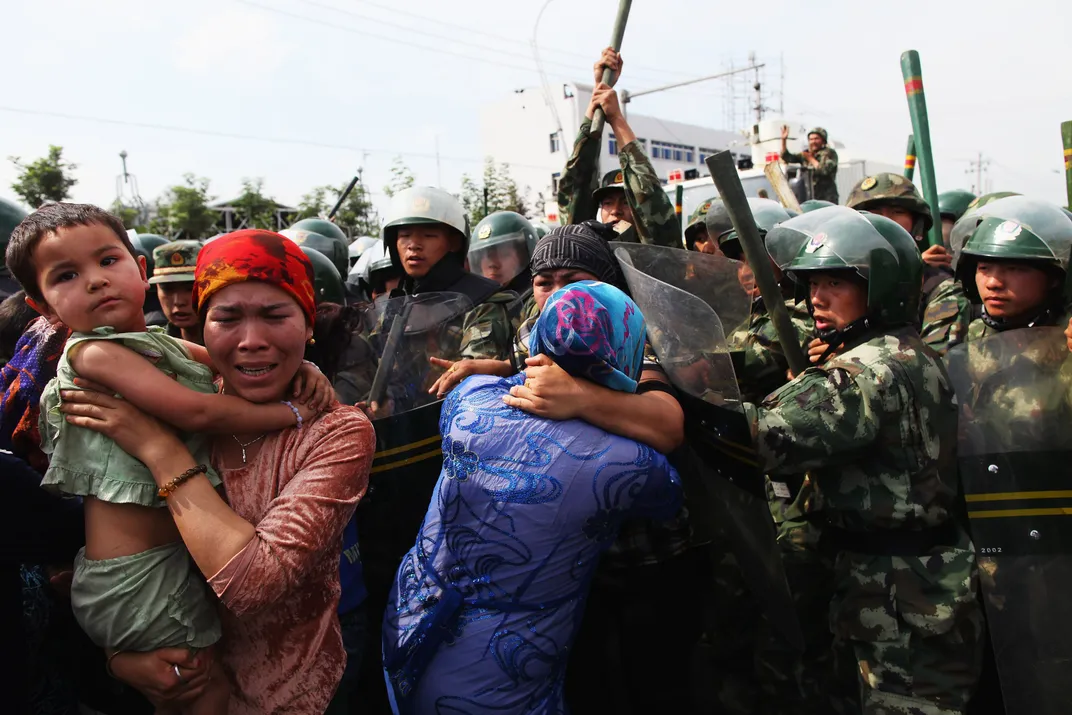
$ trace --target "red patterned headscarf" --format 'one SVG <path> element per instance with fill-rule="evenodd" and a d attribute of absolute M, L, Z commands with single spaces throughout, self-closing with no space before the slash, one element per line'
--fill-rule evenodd
<path fill-rule="evenodd" d="M 315 310 L 314 274 L 312 264 L 296 243 L 276 233 L 264 230 L 246 229 L 225 235 L 206 244 L 198 254 L 193 291 L 193 305 L 196 312 L 201 314 L 214 294 L 227 286 L 246 281 L 261 281 L 278 287 L 290 294 L 301 308 L 311 325 L 315 324 Z"/>

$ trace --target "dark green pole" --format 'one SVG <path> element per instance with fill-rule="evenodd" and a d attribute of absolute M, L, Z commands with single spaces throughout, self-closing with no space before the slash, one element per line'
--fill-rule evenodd
<path fill-rule="evenodd" d="M 620 51 L 629 14 L 632 0 L 620 0 L 618 11 L 615 21 L 610 45 L 616 52 Z M 605 117 L 602 109 L 597 107 L 594 113 L 590 133 L 594 135 L 602 131 Z M 610 84 L 613 78 L 613 71 L 605 67 L 602 79 L 604 83 Z"/>
<path fill-rule="evenodd" d="M 332 220 L 335 216 L 358 182 L 359 176 L 355 175 L 339 197 L 336 203 L 327 216 L 328 220 Z"/>
<path fill-rule="evenodd" d="M 683 194 L 684 188 L 682 184 L 678 184 L 675 188 L 675 212 L 678 222 L 679 228 L 684 226 L 683 221 Z M 684 245 L 684 235 L 682 232 L 682 240 Z"/>
<path fill-rule="evenodd" d="M 904 170 L 904 176 L 911 182 L 913 178 L 916 164 L 916 152 L 914 139 L 914 135 L 910 134 L 908 137 L 905 157 Z"/>
<path fill-rule="evenodd" d="M 765 249 L 742 186 L 732 154 L 726 150 L 705 159 L 712 179 L 725 206 L 770 315 L 788 364 L 795 376 L 810 366 L 792 324 L 779 286 L 772 269 L 770 259 Z"/>
<path fill-rule="evenodd" d="M 928 234 L 928 243 L 932 246 L 943 245 L 942 230 L 935 177 L 928 116 L 921 72 L 921 66 L 918 52 L 910 50 L 901 54 L 901 66 L 914 136 L 914 141 L 919 168 L 921 193 L 926 202 L 930 207 L 935 220 Z"/>
<path fill-rule="evenodd" d="M 1066 181 L 1066 195 L 1067 205 L 1072 210 L 1072 120 L 1061 123 L 1061 129 L 1062 133 L 1064 162 Z"/>

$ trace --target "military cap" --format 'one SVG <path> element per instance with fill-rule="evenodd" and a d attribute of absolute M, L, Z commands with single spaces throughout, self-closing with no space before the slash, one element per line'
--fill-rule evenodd
<path fill-rule="evenodd" d="M 692 241 L 695 241 L 695 237 L 701 227 L 707 228 L 705 222 L 707 214 L 711 207 L 714 199 L 710 199 L 699 204 L 689 217 L 688 222 L 684 230 L 684 235 L 688 244 L 688 248 L 693 249 Z"/>
<path fill-rule="evenodd" d="M 153 284 L 179 282 L 193 282 L 197 259 L 201 246 L 201 242 L 190 240 L 181 240 L 163 244 L 153 249 L 153 277 L 149 279 L 149 283 Z"/>
<path fill-rule="evenodd" d="M 593 192 L 593 198 L 597 205 L 602 202 L 603 198 L 615 190 L 619 189 L 624 190 L 624 172 L 620 169 L 606 173 L 601 180 L 600 186 L 597 190 Z"/>
<path fill-rule="evenodd" d="M 899 174 L 885 172 L 866 177 L 854 186 L 846 203 L 847 207 L 860 211 L 871 211 L 875 206 L 882 205 L 901 206 L 920 218 L 923 223 L 923 233 L 929 230 L 934 221 L 931 209 L 910 180 Z"/>

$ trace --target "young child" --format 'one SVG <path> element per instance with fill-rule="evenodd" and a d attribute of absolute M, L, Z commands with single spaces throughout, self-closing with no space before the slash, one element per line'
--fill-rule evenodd
<path fill-rule="evenodd" d="M 61 322 L 73 330 L 60 359 L 57 375 L 47 386 L 41 400 L 42 449 L 52 457 L 42 485 L 85 498 L 86 544 L 76 557 L 71 600 L 76 619 L 93 641 L 110 652 L 148 651 L 166 647 L 209 649 L 203 656 L 212 659 L 212 646 L 221 636 L 215 601 L 190 558 L 167 508 L 168 486 L 181 490 L 181 478 L 159 490 L 149 470 L 105 436 L 67 423 L 58 409 L 61 390 L 76 389 L 75 378 L 82 378 L 117 393 L 145 412 L 175 426 L 209 478 L 218 486 L 219 478 L 209 466 L 210 442 L 201 433 L 261 433 L 286 428 L 316 415 L 302 404 L 253 404 L 236 397 L 215 394 L 208 353 L 202 348 L 168 336 L 161 328 L 147 329 L 143 311 L 147 285 L 144 257 L 137 257 L 120 220 L 95 206 L 59 203 L 40 208 L 14 230 L 6 254 L 8 267 L 26 291 L 28 304 L 52 321 Z M 229 692 L 222 672 L 186 711 L 197 714 L 226 712 Z M 297 380 L 310 381 L 310 367 Z"/>

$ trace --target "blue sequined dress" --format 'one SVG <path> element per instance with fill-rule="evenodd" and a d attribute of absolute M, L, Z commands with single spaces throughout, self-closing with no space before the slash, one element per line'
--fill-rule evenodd
<path fill-rule="evenodd" d="M 508 379 L 481 376 L 468 378 L 444 402 L 440 424 L 443 441 L 443 467 L 416 544 L 401 561 L 383 625 L 384 661 L 397 713 L 564 713 L 563 677 L 573 638 L 579 626 L 591 578 L 601 552 L 613 541 L 623 520 L 639 517 L 672 518 L 682 500 L 679 477 L 661 453 L 578 420 L 556 421 L 539 418 L 506 406 L 500 399 L 526 378 L 523 373 Z"/>

